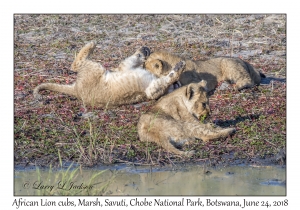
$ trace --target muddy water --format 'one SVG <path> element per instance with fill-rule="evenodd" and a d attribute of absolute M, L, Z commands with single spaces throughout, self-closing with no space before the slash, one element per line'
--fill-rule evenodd
<path fill-rule="evenodd" d="M 266 167 L 243 167 L 239 166 L 222 168 L 205 168 L 202 166 L 187 167 L 175 170 L 169 170 L 153 169 L 140 167 L 134 168 L 125 166 L 112 168 L 92 179 L 93 175 L 97 174 L 101 170 L 81 170 L 65 172 L 61 171 L 56 171 L 49 173 L 49 171 L 40 171 L 39 173 L 35 170 L 15 170 L 15 184 L 14 182 L 15 195 L 69 195 L 87 195 L 98 195 L 102 194 L 107 195 L 201 195 L 286 195 L 286 172 L 285 168 L 265 166 Z M 79 186 L 80 191 L 74 192 L 74 186 Z M 84 190 L 88 188 L 92 189 L 88 193 Z M 64 181 L 69 177 L 69 182 Z"/>

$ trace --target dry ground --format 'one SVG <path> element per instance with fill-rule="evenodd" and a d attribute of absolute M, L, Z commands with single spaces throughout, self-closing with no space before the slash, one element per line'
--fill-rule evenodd
<path fill-rule="evenodd" d="M 267 160 L 284 165 L 286 137 L 286 16 L 277 14 L 221 15 L 42 15 L 14 14 L 14 155 L 16 165 L 57 165 L 60 157 L 66 162 L 71 161 L 90 166 L 100 163 L 110 164 L 118 162 L 159 165 L 193 162 L 226 163 L 254 162 L 259 164 Z M 268 76 L 261 86 L 239 92 L 230 87 L 223 90 L 224 84 L 215 91 L 211 97 L 212 117 L 208 120 L 222 126 L 229 126 L 237 128 L 237 132 L 231 137 L 206 143 L 200 140 L 186 149 L 196 149 L 196 154 L 190 158 L 179 157 L 168 153 L 155 144 L 141 143 L 138 138 L 136 127 L 139 116 L 151 107 L 154 101 L 135 105 L 123 106 L 113 110 L 105 110 L 90 106 L 88 111 L 94 113 L 92 117 L 87 116 L 83 109 L 81 101 L 65 95 L 47 91 L 43 92 L 45 99 L 43 105 L 31 105 L 33 98 L 32 91 L 34 87 L 43 82 L 52 82 L 64 84 L 74 82 L 77 74 L 69 70 L 75 54 L 89 40 L 96 40 L 98 44 L 92 58 L 100 62 L 108 69 L 117 66 L 120 61 L 130 55 L 141 46 L 148 46 L 152 51 L 164 49 L 191 59 L 203 59 L 218 56 L 227 56 L 240 57 Z"/>

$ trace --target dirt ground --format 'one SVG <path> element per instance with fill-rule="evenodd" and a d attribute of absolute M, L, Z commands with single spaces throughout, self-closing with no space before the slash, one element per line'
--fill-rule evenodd
<path fill-rule="evenodd" d="M 169 165 L 183 163 L 200 163 L 221 164 L 243 163 L 258 164 L 285 164 L 286 124 L 286 16 L 278 14 L 209 15 L 42 15 L 14 14 L 14 149 L 15 165 L 24 165 L 57 166 L 60 161 L 67 162 L 72 161 L 87 166 L 98 164 L 126 163 L 140 165 Z M 184 57 L 197 60 L 222 56 L 239 57 L 247 61 L 267 76 L 260 86 L 238 92 L 223 83 L 212 93 L 210 100 L 212 114 L 208 121 L 224 127 L 234 127 L 238 130 L 233 136 L 205 143 L 200 140 L 186 148 L 196 150 L 196 154 L 189 158 L 169 154 L 156 144 L 148 144 L 140 142 L 137 133 L 136 126 L 139 116 L 153 105 L 154 101 L 120 107 L 116 109 L 108 110 L 91 107 L 86 111 L 94 113 L 92 117 L 85 113 L 80 100 L 66 95 L 43 90 L 44 104 L 40 105 L 32 104 L 33 98 L 32 92 L 34 87 L 44 82 L 67 84 L 74 82 L 77 74 L 69 69 L 75 55 L 83 45 L 91 40 L 95 40 L 99 43 L 92 57 L 108 69 L 116 67 L 119 62 L 133 53 L 142 46 L 147 46 L 153 51 L 163 49 Z"/>

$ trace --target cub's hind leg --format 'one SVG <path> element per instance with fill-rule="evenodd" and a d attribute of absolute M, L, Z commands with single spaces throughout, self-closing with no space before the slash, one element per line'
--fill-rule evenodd
<path fill-rule="evenodd" d="M 168 75 L 160 77 L 153 81 L 151 83 L 147 88 L 146 91 L 145 90 L 148 99 L 156 99 L 165 94 L 170 86 L 175 82 L 179 80 L 179 78 L 185 67 L 185 61 L 180 61 L 180 62 L 176 64 L 174 68 L 172 69 Z"/>
<path fill-rule="evenodd" d="M 96 42 L 92 41 L 87 44 L 80 50 L 73 63 L 72 64 L 71 69 L 74 71 L 79 71 L 79 75 L 80 74 L 80 70 L 85 69 L 92 66 L 93 65 L 97 65 L 98 64 L 87 60 L 88 56 L 92 53 L 96 45 Z M 71 85 L 63 85 L 52 83 L 44 83 L 39 85 L 34 89 L 33 94 L 35 99 L 39 100 L 42 98 L 40 94 L 39 93 L 40 90 L 50 90 L 54 91 L 59 92 L 73 96 L 78 97 L 75 88 L 75 83 Z"/>
<path fill-rule="evenodd" d="M 245 63 L 245 62 L 240 59 L 236 58 L 224 58 L 221 62 L 221 69 L 224 79 L 236 85 L 234 89 L 240 90 L 244 88 L 250 88 L 254 86 L 255 85 L 250 75 L 250 71 Z"/>
<path fill-rule="evenodd" d="M 91 55 L 94 50 L 96 46 L 96 42 L 94 41 L 92 41 L 88 43 L 82 48 L 81 49 L 73 62 L 71 66 L 71 70 L 76 72 L 79 71 L 84 63 L 85 60 Z"/>
<path fill-rule="evenodd" d="M 134 54 L 122 61 L 119 65 L 117 69 L 115 69 L 116 71 L 133 70 L 138 67 L 142 65 L 145 61 L 146 59 L 150 54 L 150 49 L 147 47 L 141 47 L 141 48 L 137 50 Z"/>
<path fill-rule="evenodd" d="M 161 146 L 169 152 L 180 155 L 192 155 L 194 151 L 183 151 L 179 149 L 184 145 L 193 139 L 186 136 L 184 131 L 182 130 L 182 126 L 175 121 L 161 118 L 157 114 L 153 113 L 151 114 L 145 114 L 141 116 L 138 125 L 138 132 L 140 140 L 148 142 L 154 142 Z"/>

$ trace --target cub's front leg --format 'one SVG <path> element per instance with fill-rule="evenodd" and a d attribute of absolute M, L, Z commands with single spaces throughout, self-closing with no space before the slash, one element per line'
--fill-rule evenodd
<path fill-rule="evenodd" d="M 174 68 L 172 69 L 168 75 L 164 76 L 163 76 L 152 81 L 145 91 L 146 94 L 148 99 L 156 99 L 163 95 L 173 83 L 179 80 L 179 78 L 185 67 L 185 61 L 180 61 L 180 62 L 176 64 Z"/>
<path fill-rule="evenodd" d="M 184 130 L 182 125 L 175 120 L 165 119 L 164 116 L 160 116 L 158 112 L 147 113 L 142 115 L 141 116 L 137 125 L 139 137 L 140 140 L 146 142 L 154 142 L 158 144 L 163 147 L 167 151 L 176 154 L 181 155 L 185 155 L 189 156 L 193 154 L 193 151 L 183 151 L 177 148 L 181 147 L 186 144 L 193 139 L 187 137 Z"/>
<path fill-rule="evenodd" d="M 134 54 L 127 58 L 125 60 L 121 62 L 116 70 L 119 71 L 129 70 L 133 70 L 138 67 L 142 65 L 145 61 L 146 59 L 150 54 L 150 49 L 147 47 L 141 47 L 141 48 L 134 53 Z"/>
<path fill-rule="evenodd" d="M 213 127 L 212 125 L 208 124 L 202 124 L 186 123 L 184 126 L 185 129 L 189 131 L 190 132 L 188 132 L 191 137 L 193 137 L 201 139 L 205 142 L 211 140 L 229 136 L 231 134 L 235 132 L 235 129 L 233 128 L 226 128 L 224 129 L 220 127 Z"/>

